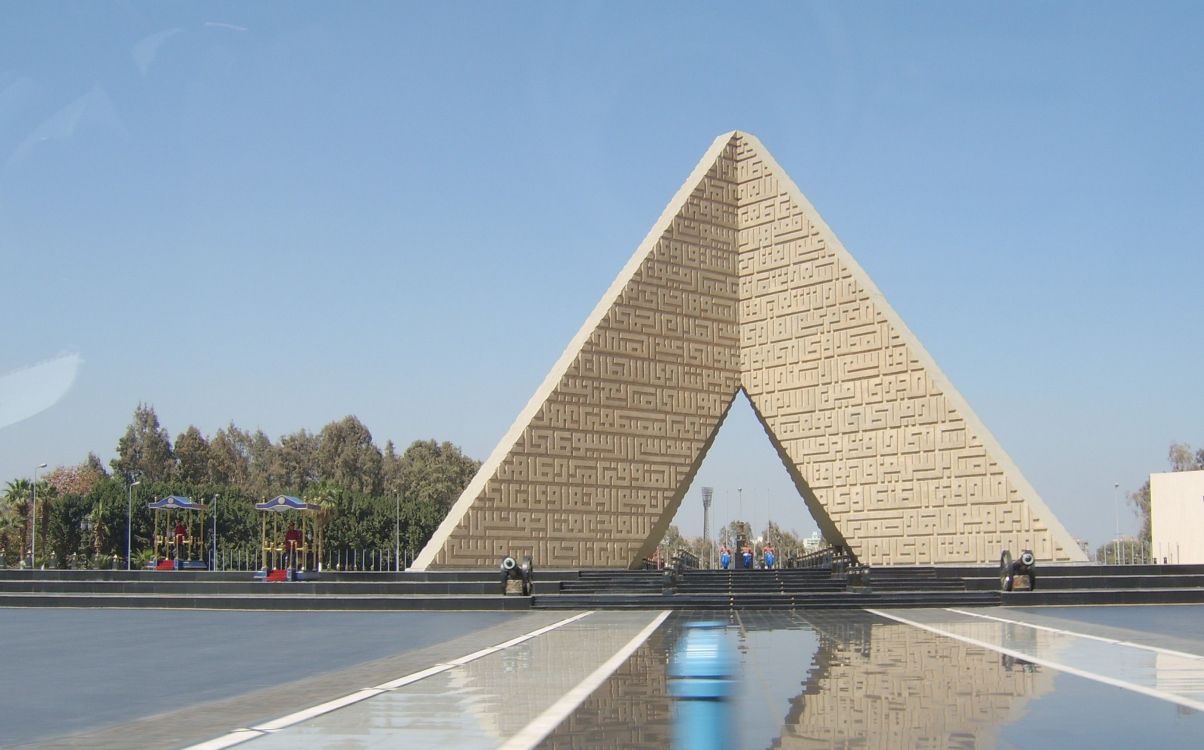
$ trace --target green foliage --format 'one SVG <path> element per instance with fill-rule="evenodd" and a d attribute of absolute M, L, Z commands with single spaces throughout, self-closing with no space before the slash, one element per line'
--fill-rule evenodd
<path fill-rule="evenodd" d="M 209 443 L 195 426 L 189 426 L 187 430 L 177 437 L 174 449 L 177 460 L 177 464 L 175 476 L 186 483 L 202 483 L 207 481 L 209 476 Z"/>
<path fill-rule="evenodd" d="M 88 552 L 81 523 L 92 512 L 87 496 L 78 494 L 67 494 L 58 498 L 51 507 L 46 528 L 46 537 L 49 541 L 49 548 L 54 552 L 57 560 L 66 561 L 70 556 Z"/>
<path fill-rule="evenodd" d="M 429 539 L 481 464 L 449 442 L 416 441 L 399 457 L 390 441 L 384 455 L 373 443 L 367 428 L 352 415 L 328 425 L 317 435 L 300 429 L 274 444 L 262 430 L 251 433 L 230 424 L 208 439 L 194 426 L 189 426 L 172 445 L 151 406 L 140 404 L 119 443 L 111 477 L 94 453 L 78 466 L 55 468 L 38 485 L 38 554 L 53 552 L 57 560 L 110 568 L 113 555 L 125 559 L 128 512 L 132 555 L 136 565 L 151 557 L 155 513 L 147 508 L 148 502 L 175 493 L 215 507 L 219 549 L 249 551 L 259 548 L 262 514 L 254 509 L 255 503 L 279 494 L 295 494 L 320 505 L 326 550 L 392 550 L 397 538 L 402 548 L 416 553 Z M 0 504 L 0 545 L 9 564 L 15 564 L 28 546 L 32 486 L 26 479 L 9 481 Z M 206 513 L 206 540 L 214 518 Z M 131 488 L 130 475 L 138 476 L 141 483 Z"/>
<path fill-rule="evenodd" d="M 111 463 L 116 474 L 128 477 L 136 472 L 149 480 L 167 480 L 175 473 L 175 460 L 167 431 L 161 427 L 154 408 L 140 403 L 135 410 L 133 420 L 118 443 L 118 457 Z"/>
<path fill-rule="evenodd" d="M 325 426 L 319 435 L 317 462 L 320 476 L 341 486 L 359 492 L 371 494 L 380 493 L 382 486 L 382 456 L 380 451 L 373 443 L 371 433 L 355 416 L 349 416 Z"/>
<path fill-rule="evenodd" d="M 28 544 L 32 489 L 32 483 L 25 479 L 15 479 L 7 483 L 0 508 L 0 547 L 3 551 L 5 564 L 13 564 L 20 559 Z"/>
<path fill-rule="evenodd" d="M 442 508 L 445 515 L 480 467 L 480 462 L 465 456 L 456 445 L 446 442 L 440 444 L 433 440 L 413 442 L 399 458 L 385 464 L 385 490 L 390 494 L 398 493 L 408 499 Z"/>

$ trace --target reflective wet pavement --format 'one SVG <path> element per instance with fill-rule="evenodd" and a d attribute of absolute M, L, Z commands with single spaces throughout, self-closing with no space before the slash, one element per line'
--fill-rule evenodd
<path fill-rule="evenodd" d="M 739 748 L 1039 747 L 1054 744 L 1107 747 L 1141 741 L 1164 747 L 1197 746 L 1204 733 L 1204 717 L 1196 704 L 1204 681 L 1204 649 L 1200 640 L 1183 636 L 1204 613 L 1200 607 L 1154 607 L 1143 613 L 1152 633 L 1092 622 L 1090 611 L 1075 610 L 1075 619 L 1058 619 L 1058 613 L 994 608 L 975 610 L 938 609 L 807 612 L 731 612 L 725 630 L 738 656 L 738 684 L 731 708 Z M 292 746 L 366 748 L 392 746 L 398 739 L 453 748 L 500 746 L 604 659 L 644 621 L 630 613 L 596 613 L 527 644 L 512 654 L 499 653 L 468 666 L 463 672 L 444 673 L 249 743 L 262 750 Z M 671 746 L 673 709 L 665 669 L 686 622 L 714 618 L 713 612 L 674 615 L 538 745 L 549 748 L 611 747 L 658 748 Z M 1095 608 L 1098 621 L 1116 620 L 1114 608 Z"/>
<path fill-rule="evenodd" d="M 30 747 L 180 747 L 221 736 L 207 747 L 238 746 L 261 750 L 277 747 L 373 748 L 406 745 L 429 747 L 663 748 L 671 746 L 673 711 L 665 669 L 687 622 L 724 618 L 726 636 L 738 657 L 737 691 L 730 705 L 738 748 L 941 747 L 1200 747 L 1204 742 L 1204 605 L 1144 607 L 1018 608 L 767 611 L 672 613 L 657 628 L 655 611 L 535 614 L 427 613 L 396 621 L 322 618 L 311 621 L 333 643 L 363 652 L 351 660 L 379 655 L 388 623 L 434 635 L 436 642 L 395 654 L 357 664 L 311 664 L 335 669 L 219 701 L 197 702 L 167 724 L 157 715 L 83 736 L 30 743 Z M 124 612 L 109 616 L 163 624 L 166 612 Z M 350 696 L 345 707 L 290 714 L 341 696 Z M 365 643 L 350 643 L 343 625 L 355 623 Z M 58 678 L 71 683 L 70 664 L 57 663 Z M 197 669 L 193 682 L 205 688 L 205 669 Z M 231 664 L 215 665 L 214 675 L 228 674 Z M 171 730 L 191 726 L 190 740 Z M 73 688 L 86 703 L 88 690 Z M 232 613 L 196 613 L 222 618 Z"/>

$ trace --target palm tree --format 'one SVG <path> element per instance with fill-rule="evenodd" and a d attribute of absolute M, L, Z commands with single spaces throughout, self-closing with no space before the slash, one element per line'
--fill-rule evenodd
<path fill-rule="evenodd" d="M 21 529 L 20 541 L 14 545 L 19 557 L 23 556 L 29 545 L 30 525 L 30 500 L 32 496 L 32 483 L 26 479 L 17 479 L 8 482 L 4 492 L 3 505 L 0 514 L 7 517 L 5 532 L 5 548 L 12 542 L 17 542 L 11 535 L 18 525 Z"/>
<path fill-rule="evenodd" d="M 22 545 L 15 543 L 17 531 L 21 528 L 20 517 L 4 508 L 0 508 L 0 566 L 7 565 L 7 556 L 10 549 L 19 551 Z"/>
<path fill-rule="evenodd" d="M 316 505 L 318 509 L 315 513 L 313 536 L 315 568 L 320 567 L 324 552 L 325 540 L 325 533 L 328 523 L 335 514 L 337 507 L 337 500 L 333 492 L 323 483 L 316 483 L 307 487 L 303 498 L 307 504 Z"/>

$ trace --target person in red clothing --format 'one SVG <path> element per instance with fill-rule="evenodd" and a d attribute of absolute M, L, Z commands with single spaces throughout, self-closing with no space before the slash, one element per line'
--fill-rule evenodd
<path fill-rule="evenodd" d="M 295 527 L 294 523 L 290 522 L 289 527 L 285 536 L 286 567 L 294 567 L 295 559 L 296 552 L 302 541 L 302 534 L 300 530 Z"/>
<path fill-rule="evenodd" d="M 181 548 L 183 547 L 187 534 L 186 528 L 181 519 L 177 523 L 174 530 L 174 547 L 175 557 L 178 561 L 181 557 Z"/>

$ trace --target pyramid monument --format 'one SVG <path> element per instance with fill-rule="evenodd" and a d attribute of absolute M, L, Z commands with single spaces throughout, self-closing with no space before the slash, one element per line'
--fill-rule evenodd
<path fill-rule="evenodd" d="M 530 554 L 541 568 L 636 568 L 652 553 L 671 521 L 737 395 L 744 392 L 824 537 L 870 565 L 996 562 L 1002 550 L 1031 549 L 1040 561 L 1085 561 L 1081 550 L 794 183 L 755 137 L 737 130 L 716 139 L 412 565 L 414 570 L 495 567 L 502 556 Z"/>

